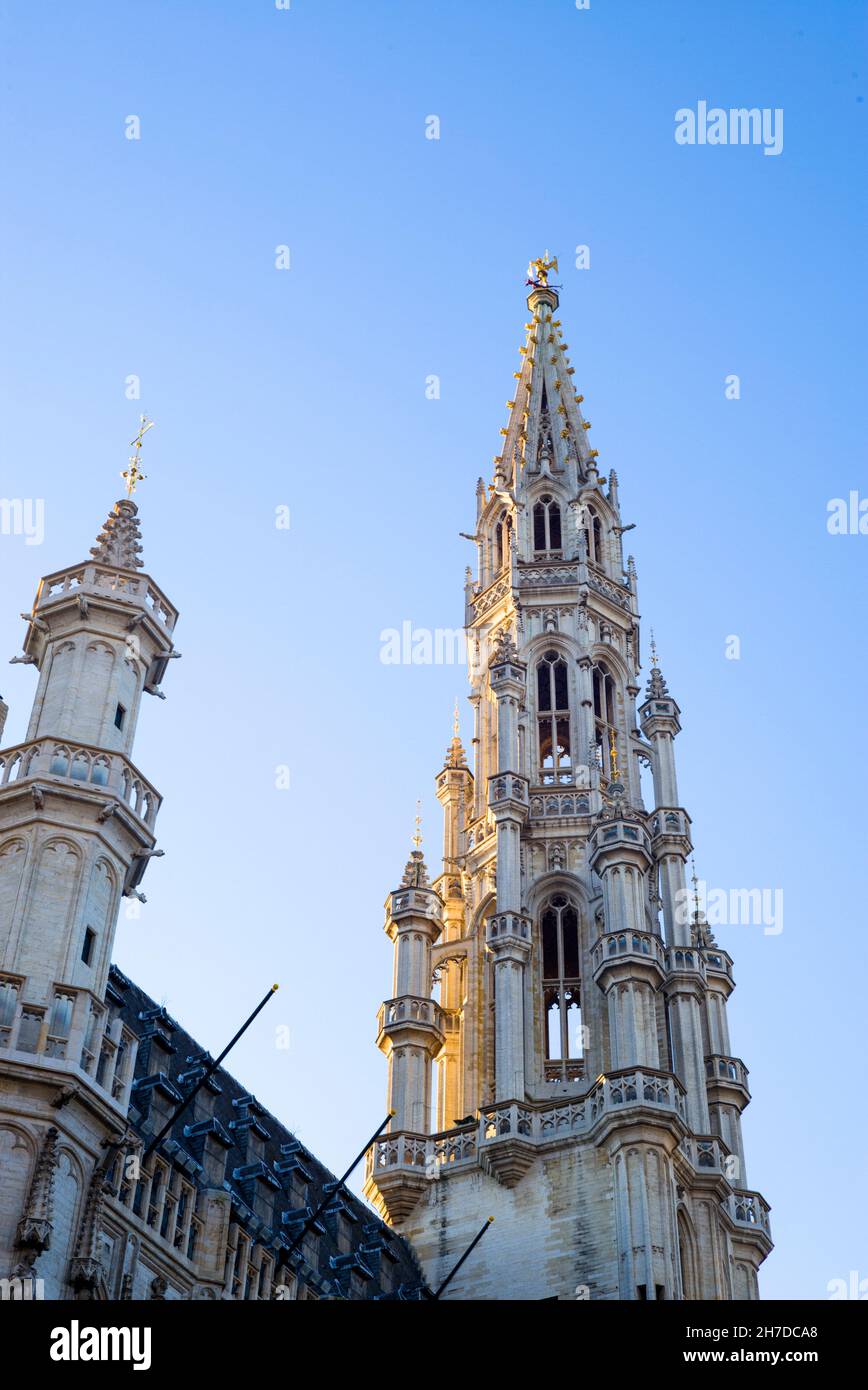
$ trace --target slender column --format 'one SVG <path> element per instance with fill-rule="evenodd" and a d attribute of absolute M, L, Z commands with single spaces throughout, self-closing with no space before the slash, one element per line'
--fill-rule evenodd
<path fill-rule="evenodd" d="M 497 881 L 496 914 L 488 923 L 487 944 L 495 959 L 495 1090 L 497 1100 L 525 1098 L 525 1009 L 530 1007 L 528 973 L 531 943 L 530 920 L 522 911 L 520 848 L 521 828 L 528 814 L 528 789 L 526 780 L 519 775 L 518 709 L 525 690 L 526 665 L 518 659 L 510 634 L 501 632 L 489 669 L 490 682 L 497 708 L 497 767 L 489 782 L 489 806 L 497 827 Z"/>

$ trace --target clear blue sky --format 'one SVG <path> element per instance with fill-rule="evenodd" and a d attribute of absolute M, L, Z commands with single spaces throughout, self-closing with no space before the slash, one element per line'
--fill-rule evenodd
<path fill-rule="evenodd" d="M 523 337 L 525 264 L 547 246 L 561 257 L 562 318 L 602 464 L 618 469 L 645 620 L 656 628 L 666 676 L 684 714 L 676 753 L 702 877 L 714 886 L 783 888 L 784 932 L 740 927 L 719 935 L 736 960 L 732 1047 L 749 1065 L 754 1098 L 745 1120 L 749 1181 L 770 1199 L 777 1247 L 761 1278 L 765 1296 L 825 1298 L 828 1280 L 868 1274 L 865 1228 L 865 582 L 868 536 L 828 536 L 827 500 L 868 491 L 864 449 L 865 309 L 865 6 L 851 2 L 611 3 L 383 3 L 180 0 L 46 5 L 3 3 L 3 496 L 46 499 L 44 544 L 1 535 L 0 654 L 16 653 L 39 575 L 85 557 L 115 497 L 140 408 L 153 417 L 140 496 L 147 568 L 182 611 L 165 703 L 146 704 L 135 759 L 166 796 L 157 827 L 167 856 L 149 867 L 142 920 L 119 926 L 116 961 L 215 1052 L 275 978 L 283 989 L 233 1057 L 233 1070 L 333 1168 L 341 1168 L 385 1112 L 385 1064 L 374 1046 L 375 1012 L 392 979 L 381 903 L 404 869 L 416 797 L 422 796 L 430 861 L 441 843 L 433 781 L 447 744 L 461 669 L 381 664 L 382 628 L 459 626 L 477 475 L 489 475 Z M 711 105 L 784 108 L 784 151 L 675 144 L 674 111 L 704 99 Z M 35 685 L 32 669 L 3 666 L 9 742 L 22 738 Z M 591 269 L 572 268 L 575 245 L 591 246 Z M 724 399 L 724 376 L 740 375 L 741 400 Z M 128 375 L 141 376 L 141 403 L 124 398 Z M 274 789 L 276 765 L 291 767 L 291 789 Z M 273 268 L 277 245 L 290 246 L 291 270 Z M 272 523 L 278 504 L 292 508 L 288 533 Z M 425 117 L 440 116 L 441 140 L 425 140 Z M 741 637 L 741 660 L 724 659 L 728 635 Z M 425 399 L 427 375 L 441 376 L 441 399 Z M 125 139 L 127 116 L 141 117 L 141 140 Z M 285 1022 L 293 1045 L 279 1051 L 273 1029 Z"/>

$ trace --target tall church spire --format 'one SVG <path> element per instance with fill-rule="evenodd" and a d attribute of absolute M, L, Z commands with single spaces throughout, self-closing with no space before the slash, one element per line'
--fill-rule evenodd
<path fill-rule="evenodd" d="M 412 1240 L 433 1287 L 440 1283 L 485 1214 L 499 1217 L 485 1250 L 450 1286 L 449 1297 L 490 1299 L 573 1297 L 576 1283 L 587 1283 L 592 1299 L 757 1298 L 756 1270 L 770 1248 L 767 1208 L 759 1194 L 746 1192 L 739 1113 L 749 1099 L 744 1064 L 730 1056 L 725 1005 L 733 984 L 729 956 L 696 930 L 683 909 L 684 865 L 691 848 L 689 816 L 678 800 L 674 750 L 681 712 L 667 689 L 654 649 L 647 696 L 641 706 L 640 626 L 635 565 L 623 556 L 618 476 L 601 477 L 561 330 L 556 260 L 547 254 L 529 268 L 527 335 L 491 484 L 476 491 L 477 568 L 465 585 L 473 759 L 467 768 L 457 733 L 435 784 L 444 813 L 443 871 L 429 887 L 413 862 L 386 910 L 400 997 L 384 1003 L 378 1042 L 389 1058 L 393 1130 L 373 1151 L 366 1193 Z M 654 805 L 644 805 L 639 771 L 644 764 L 653 772 Z M 507 1230 L 514 1259 L 498 1246 L 497 1230 Z M 563 1232 L 552 1226 L 553 1208 L 564 1213 Z"/>

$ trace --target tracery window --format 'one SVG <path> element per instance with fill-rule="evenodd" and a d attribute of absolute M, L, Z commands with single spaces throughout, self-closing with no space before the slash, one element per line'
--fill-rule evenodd
<path fill-rule="evenodd" d="M 549 495 L 543 495 L 533 508 L 533 529 L 534 553 L 537 558 L 562 558 L 561 510 L 559 504 Z"/>
<path fill-rule="evenodd" d="M 600 662 L 594 666 L 592 673 L 596 759 L 602 776 L 605 781 L 611 780 L 613 769 L 612 749 L 613 745 L 619 764 L 619 772 L 623 774 L 622 749 L 618 734 L 616 715 L 616 687 L 614 678 L 606 663 Z"/>
<path fill-rule="evenodd" d="M 584 527 L 589 561 L 602 569 L 606 570 L 603 530 L 602 524 L 599 516 L 593 507 L 587 506 L 585 510 L 585 522 Z"/>
<path fill-rule="evenodd" d="M 493 559 L 494 563 L 494 574 L 497 575 L 509 561 L 512 522 L 510 517 L 504 515 L 495 527 L 494 534 Z"/>
<path fill-rule="evenodd" d="M 570 735 L 570 717 L 567 663 L 556 651 L 547 651 L 537 666 L 537 706 L 539 763 L 541 781 L 545 786 L 560 783 L 570 784 L 573 780 Z"/>
<path fill-rule="evenodd" d="M 550 1078 L 571 1078 L 581 1074 L 580 1063 L 584 1053 L 582 1021 L 578 914 L 576 908 L 565 895 L 559 894 L 551 898 L 541 914 L 540 923 L 545 1040 L 546 1076 Z"/>

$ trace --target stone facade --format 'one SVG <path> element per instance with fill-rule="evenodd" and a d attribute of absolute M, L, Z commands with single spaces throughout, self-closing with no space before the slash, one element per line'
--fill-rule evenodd
<path fill-rule="evenodd" d="M 217 1068 L 150 1158 L 143 1151 L 208 1068 L 212 1058 L 160 1007 L 110 964 L 121 899 L 144 901 L 140 881 L 155 850 L 160 795 L 130 760 L 142 695 L 161 696 L 160 684 L 173 658 L 176 610 L 141 568 L 137 505 L 126 498 L 116 504 L 88 561 L 43 578 L 30 614 L 22 659 L 40 672 L 33 711 L 25 742 L 0 752 L 0 1216 L 0 1296 L 94 1299 L 416 1299 L 426 1294 L 418 1265 L 402 1239 L 353 1196 L 223 1068 Z M 326 1197 L 324 1213 L 295 1251 L 289 1248 Z M 7 711 L 0 703 L 0 734 Z"/>
<path fill-rule="evenodd" d="M 439 1284 L 490 1214 L 496 1223 L 443 1295 L 459 1299 L 756 1299 L 758 1267 L 771 1247 L 767 1204 L 747 1183 L 740 1118 L 749 1097 L 746 1066 L 731 1054 L 725 1003 L 734 986 L 731 957 L 718 945 L 688 891 L 685 865 L 692 849 L 690 817 L 680 804 L 674 755 L 680 713 L 652 651 L 650 676 L 640 704 L 640 626 L 635 563 L 623 555 L 618 479 L 602 477 L 556 315 L 559 295 L 543 278 L 531 288 L 522 364 L 492 483 L 477 483 L 476 574 L 466 572 L 466 621 L 475 758 L 471 770 L 457 728 L 435 787 L 445 816 L 442 867 L 432 884 L 418 845 L 386 907 L 386 928 L 395 952 L 393 996 L 380 1009 L 378 1043 L 388 1059 L 392 1129 L 369 1154 L 366 1194 L 414 1247 L 432 1287 Z"/>

